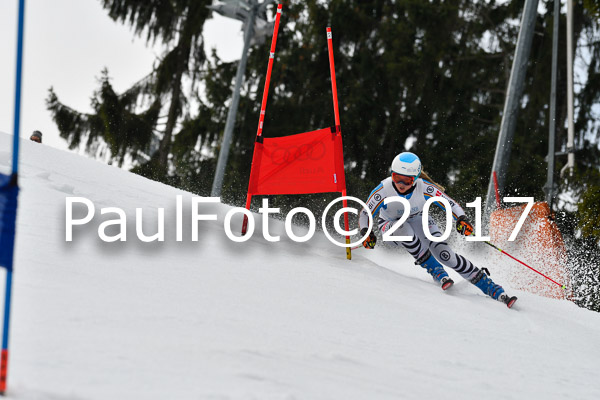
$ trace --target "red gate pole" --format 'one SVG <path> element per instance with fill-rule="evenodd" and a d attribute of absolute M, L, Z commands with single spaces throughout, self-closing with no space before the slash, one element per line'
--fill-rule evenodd
<path fill-rule="evenodd" d="M 263 94 L 260 114 L 258 127 L 257 134 L 257 138 L 262 136 L 263 125 L 266 109 L 269 88 L 272 68 L 274 60 L 278 31 L 280 18 L 282 10 L 282 4 L 278 4 L 271 46 L 268 65 L 264 89 Z"/>
<path fill-rule="evenodd" d="M 332 86 L 333 102 L 335 119 L 336 129 L 336 133 L 341 132 L 339 112 L 338 104 L 337 89 L 335 74 L 334 59 L 332 41 L 332 32 L 330 27 L 327 27 L 326 31 L 327 33 L 327 38 L 329 54 L 330 68 L 331 82 Z"/>
<path fill-rule="evenodd" d="M 282 11 L 282 4 L 278 4 L 277 9 L 273 33 L 266 76 L 262 100 L 257 133 L 256 142 L 262 143 L 262 133 L 265 114 L 272 68 L 274 60 L 277 37 L 279 26 L 280 18 Z M 252 194 L 250 194 L 250 181 L 245 208 L 249 210 L 251 204 Z M 245 214 L 242 225 L 242 235 L 246 235 L 248 220 L 248 218 Z"/>
<path fill-rule="evenodd" d="M 326 32 L 328 47 L 332 90 L 335 121 L 335 125 L 336 135 L 341 135 L 341 129 L 339 113 L 336 78 L 335 75 L 334 58 L 332 40 L 332 34 L 331 27 L 327 27 Z M 349 232 L 349 224 L 348 213 L 345 211 L 344 216 L 345 231 Z M 351 251 L 350 247 L 346 247 L 347 260 L 351 260 Z M 343 207 L 347 209 L 347 200 L 343 200 Z M 350 244 L 350 237 L 346 235 L 346 244 Z M 342 196 L 346 196 L 346 187 L 342 192 Z"/>
<path fill-rule="evenodd" d="M 500 199 L 499 190 L 498 184 L 497 175 L 496 171 L 493 171 L 493 177 L 495 190 L 496 202 L 497 208 L 500 209 L 501 207 L 501 203 Z"/>

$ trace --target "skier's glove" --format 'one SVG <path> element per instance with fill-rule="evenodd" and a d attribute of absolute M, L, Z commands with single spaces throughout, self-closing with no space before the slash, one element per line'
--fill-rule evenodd
<path fill-rule="evenodd" d="M 456 228 L 458 232 L 462 235 L 467 236 L 471 235 L 473 232 L 473 226 L 467 219 L 465 215 L 458 217 L 456 224 Z"/>
<path fill-rule="evenodd" d="M 377 240 L 376 236 L 372 230 L 369 235 L 363 242 L 363 246 L 367 249 L 372 249 L 374 248 L 377 241 Z M 364 236 L 369 228 L 362 228 L 360 234 L 361 232 L 361 236 Z"/>

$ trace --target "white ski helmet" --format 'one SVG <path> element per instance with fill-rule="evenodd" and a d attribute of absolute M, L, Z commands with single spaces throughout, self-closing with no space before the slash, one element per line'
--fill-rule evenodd
<path fill-rule="evenodd" d="M 399 175 L 413 176 L 414 178 L 413 186 L 416 185 L 416 181 L 420 176 L 422 168 L 420 160 L 418 156 L 413 153 L 409 152 L 402 152 L 395 157 L 392 163 L 391 168 L 391 172 L 394 173 L 401 174 Z"/>

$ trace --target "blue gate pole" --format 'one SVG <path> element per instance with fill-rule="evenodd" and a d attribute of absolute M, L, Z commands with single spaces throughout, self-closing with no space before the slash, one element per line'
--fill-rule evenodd
<path fill-rule="evenodd" d="M 8 343 L 9 331 L 10 309 L 12 286 L 12 269 L 7 269 L 6 275 L 5 294 L 4 320 L 3 327 L 2 349 L 1 354 L 0 379 L 0 395 L 5 395 L 8 369 Z"/>
<path fill-rule="evenodd" d="M 12 177 L 15 185 L 18 174 L 19 144 L 21 96 L 22 69 L 23 53 L 24 29 L 25 0 L 19 0 L 17 44 L 17 60 L 16 67 L 14 117 L 13 144 Z M 12 265 L 6 268 L 5 300 L 3 329 L 2 346 L 0 361 L 0 394 L 5 394 L 8 368 L 8 344 L 9 332 L 10 312 L 12 288 Z"/>
<path fill-rule="evenodd" d="M 17 62 L 16 69 L 15 92 L 15 109 L 13 135 L 13 150 L 12 171 L 13 175 L 18 173 L 19 145 L 20 122 L 21 102 L 22 65 L 23 61 L 24 22 L 25 6 L 25 0 L 19 0 L 18 23 L 17 48 Z"/>

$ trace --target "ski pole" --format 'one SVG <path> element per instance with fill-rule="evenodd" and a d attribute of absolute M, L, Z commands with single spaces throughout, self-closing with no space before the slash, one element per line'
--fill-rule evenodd
<path fill-rule="evenodd" d="M 516 261 L 520 263 L 530 269 L 544 277 L 554 283 L 560 286 L 564 291 L 566 288 L 566 286 L 561 284 L 557 282 L 540 272 L 514 257 L 503 250 L 494 245 L 488 241 L 485 241 L 485 243 Z"/>

